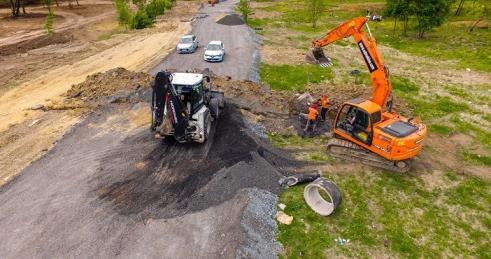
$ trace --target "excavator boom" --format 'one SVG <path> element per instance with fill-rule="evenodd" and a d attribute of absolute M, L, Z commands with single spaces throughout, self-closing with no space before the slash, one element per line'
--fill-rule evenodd
<path fill-rule="evenodd" d="M 371 33 L 367 23 L 370 18 L 358 17 L 343 23 L 334 29 L 328 32 L 324 38 L 313 41 L 311 53 L 307 56 L 314 63 L 322 65 L 331 60 L 325 56 L 322 48 L 334 42 L 347 37 L 353 37 L 356 44 L 361 53 L 370 74 L 372 86 L 372 96 L 370 100 L 355 99 L 342 104 L 339 109 L 333 125 L 333 131 L 336 138 L 329 140 L 327 147 L 331 155 L 373 166 L 399 172 L 406 172 L 409 168 L 411 159 L 418 154 L 422 148 L 422 143 L 426 136 L 426 126 L 420 123 L 391 111 L 392 101 L 390 101 L 392 89 L 389 77 L 389 73 L 377 48 L 375 40 Z M 363 32 L 363 27 L 367 27 L 367 33 Z"/>
<path fill-rule="evenodd" d="M 388 70 L 385 66 L 380 54 L 377 49 L 375 39 L 372 37 L 367 24 L 368 18 L 364 17 L 358 17 L 343 23 L 336 28 L 328 32 L 324 38 L 313 41 L 312 44 L 313 49 L 308 57 L 317 61 L 314 63 L 320 63 L 319 58 L 326 57 L 323 53 L 322 48 L 336 41 L 352 36 L 354 39 L 362 55 L 368 69 L 370 73 L 373 90 L 373 93 L 371 101 L 379 105 L 383 110 L 391 94 L 391 83 L 390 83 Z M 362 30 L 364 26 L 367 26 L 369 33 L 368 37 Z"/>

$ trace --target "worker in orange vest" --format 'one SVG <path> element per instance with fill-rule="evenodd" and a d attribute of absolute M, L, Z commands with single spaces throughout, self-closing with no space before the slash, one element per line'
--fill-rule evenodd
<path fill-rule="evenodd" d="M 323 95 L 321 101 L 321 120 L 324 121 L 326 120 L 326 115 L 330 102 L 330 101 L 327 96 L 328 95 Z"/>
<path fill-rule="evenodd" d="M 318 108 L 318 104 L 319 103 L 315 102 L 309 107 L 308 111 L 307 122 L 304 131 L 307 133 L 314 130 L 316 125 L 317 118 L 319 114 Z"/>

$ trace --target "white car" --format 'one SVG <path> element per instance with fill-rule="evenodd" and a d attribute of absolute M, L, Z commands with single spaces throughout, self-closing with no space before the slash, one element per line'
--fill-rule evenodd
<path fill-rule="evenodd" d="M 204 56 L 204 60 L 210 62 L 219 62 L 223 61 L 225 54 L 224 44 L 220 41 L 211 41 L 207 46 L 205 49 Z"/>
<path fill-rule="evenodd" d="M 180 41 L 177 46 L 177 52 L 180 53 L 191 53 L 195 52 L 198 47 L 198 43 L 197 38 L 195 35 L 186 35 L 182 37 L 181 37 Z"/>

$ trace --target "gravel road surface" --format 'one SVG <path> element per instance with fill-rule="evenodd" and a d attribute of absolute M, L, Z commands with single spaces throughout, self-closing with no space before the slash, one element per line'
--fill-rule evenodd
<path fill-rule="evenodd" d="M 205 68 L 211 69 L 215 74 L 232 77 L 233 79 L 258 81 L 258 67 L 260 59 L 258 39 L 252 30 L 246 24 L 230 26 L 216 23 L 216 21 L 225 15 L 233 13 L 238 0 L 227 0 L 222 2 L 214 7 L 207 5 L 201 9 L 194 23 L 194 30 L 190 33 L 197 36 L 199 43 L 199 47 L 195 53 L 189 54 L 179 54 L 174 52 L 166 57 L 164 61 L 150 71 L 152 75 L 164 69 L 174 69 L 179 71 L 183 71 L 191 69 L 197 69 L 201 70 Z M 224 43 L 226 55 L 223 62 L 216 63 L 204 62 L 203 57 L 206 45 L 213 40 L 219 40 Z"/>

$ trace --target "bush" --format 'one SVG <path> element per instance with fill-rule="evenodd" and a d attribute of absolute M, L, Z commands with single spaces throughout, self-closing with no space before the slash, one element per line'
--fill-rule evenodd
<path fill-rule="evenodd" d="M 127 26 L 129 21 L 130 13 L 130 12 L 127 5 L 125 0 L 116 0 L 115 5 L 116 3 L 117 15 L 118 21 L 120 25 L 122 25 Z"/>
<path fill-rule="evenodd" d="M 240 0 L 239 4 L 238 5 L 238 10 L 241 14 L 245 22 L 248 23 L 248 20 L 249 16 L 252 12 L 251 7 L 250 9 L 249 1 L 247 0 Z"/>
<path fill-rule="evenodd" d="M 164 0 L 153 0 L 145 6 L 145 10 L 148 15 L 151 19 L 155 19 L 156 16 L 161 15 L 165 13 L 165 9 L 169 9 L 171 6 L 171 5 L 168 1 Z"/>
<path fill-rule="evenodd" d="M 152 25 L 154 21 L 148 15 L 145 10 L 139 10 L 135 13 L 132 13 L 129 17 L 129 23 L 128 21 L 129 28 L 134 29 L 142 29 L 148 27 Z"/>

